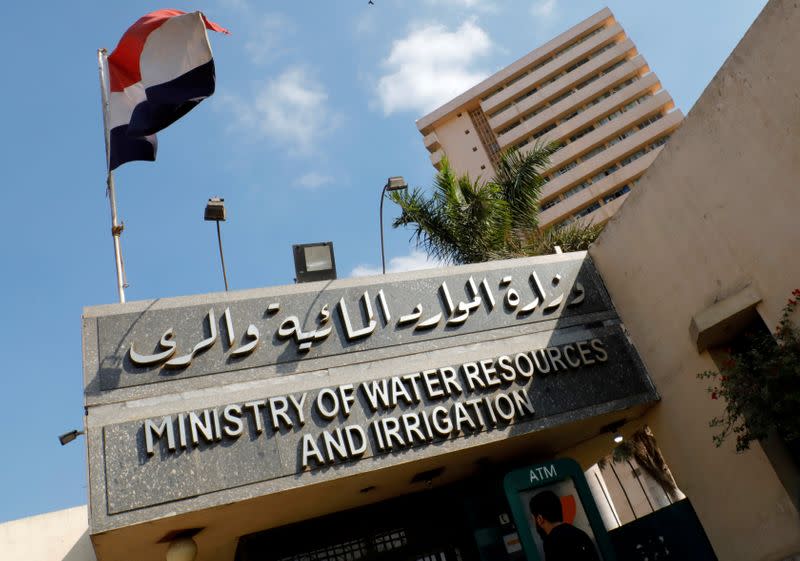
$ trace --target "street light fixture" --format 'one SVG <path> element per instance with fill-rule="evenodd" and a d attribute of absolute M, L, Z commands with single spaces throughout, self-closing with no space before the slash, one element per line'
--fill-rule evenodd
<path fill-rule="evenodd" d="M 204 220 L 209 221 L 215 221 L 217 230 L 219 249 L 222 267 L 225 289 L 227 291 L 229 290 L 221 238 L 220 221 L 226 221 L 226 211 L 223 198 L 215 197 L 211 197 L 208 201 L 204 214 Z"/>
<path fill-rule="evenodd" d="M 334 280 L 337 278 L 333 245 L 331 241 L 325 242 L 293 245 L 293 252 L 296 276 L 295 280 L 299 283 L 329 280 Z"/>
<path fill-rule="evenodd" d="M 71 442 L 76 439 L 80 435 L 86 434 L 83 431 L 73 430 L 59 436 L 59 440 L 61 445 L 63 446 Z"/>
<path fill-rule="evenodd" d="M 386 271 L 385 262 L 384 240 L 383 219 L 383 204 L 385 197 L 386 191 L 394 191 L 403 190 L 409 187 L 402 176 L 389 177 L 382 191 L 380 203 L 380 230 L 381 250 L 382 272 L 384 275 Z"/>
<path fill-rule="evenodd" d="M 614 444 L 620 444 L 624 441 L 624 437 L 621 432 L 622 427 L 627 423 L 627 419 L 623 418 L 623 419 L 613 422 L 601 428 L 601 433 L 611 433 Z"/>

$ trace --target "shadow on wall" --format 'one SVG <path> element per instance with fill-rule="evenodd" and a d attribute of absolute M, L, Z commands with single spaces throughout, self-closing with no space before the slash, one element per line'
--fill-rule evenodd
<path fill-rule="evenodd" d="M 64 556 L 61 561 L 96 561 L 96 556 L 89 536 L 88 527 Z"/>

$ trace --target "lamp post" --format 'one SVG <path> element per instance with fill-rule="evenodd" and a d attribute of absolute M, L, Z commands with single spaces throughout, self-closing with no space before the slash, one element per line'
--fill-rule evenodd
<path fill-rule="evenodd" d="M 386 270 L 385 263 L 384 238 L 383 223 L 383 204 L 385 197 L 386 191 L 394 191 L 406 189 L 409 187 L 402 176 L 389 177 L 385 186 L 384 186 L 381 194 L 380 207 L 380 230 L 381 250 L 382 270 L 382 274 L 385 274 Z"/>
<path fill-rule="evenodd" d="M 220 221 L 226 221 L 226 210 L 224 204 L 224 199 L 217 197 L 211 197 L 208 201 L 204 214 L 204 220 L 209 221 L 215 221 L 216 225 L 221 263 L 226 293 L 229 290 L 221 238 Z"/>

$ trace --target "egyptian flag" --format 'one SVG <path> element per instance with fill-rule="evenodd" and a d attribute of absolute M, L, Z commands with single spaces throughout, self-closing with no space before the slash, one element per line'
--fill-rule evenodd
<path fill-rule="evenodd" d="M 137 160 L 155 161 L 157 143 L 155 133 L 165 128 L 187 113 L 215 90 L 215 69 L 206 29 L 224 33 L 229 31 L 206 19 L 201 12 L 190 13 L 174 10 L 158 10 L 141 18 L 125 32 L 116 48 L 108 58 L 109 89 L 110 171 L 124 163 Z"/>

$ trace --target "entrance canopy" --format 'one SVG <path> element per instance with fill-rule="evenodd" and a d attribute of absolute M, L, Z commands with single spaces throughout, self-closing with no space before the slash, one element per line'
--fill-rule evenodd
<path fill-rule="evenodd" d="M 596 435 L 611 421 L 635 415 L 658 397 L 586 252 L 581 252 L 392 275 L 86 308 L 83 325 L 85 394 L 90 490 L 90 527 L 99 560 L 157 557 L 174 536 L 190 532 L 199 545 L 199 559 L 232 558 L 238 536 L 412 492 L 420 487 L 461 479 L 486 462 L 549 455 Z"/>

